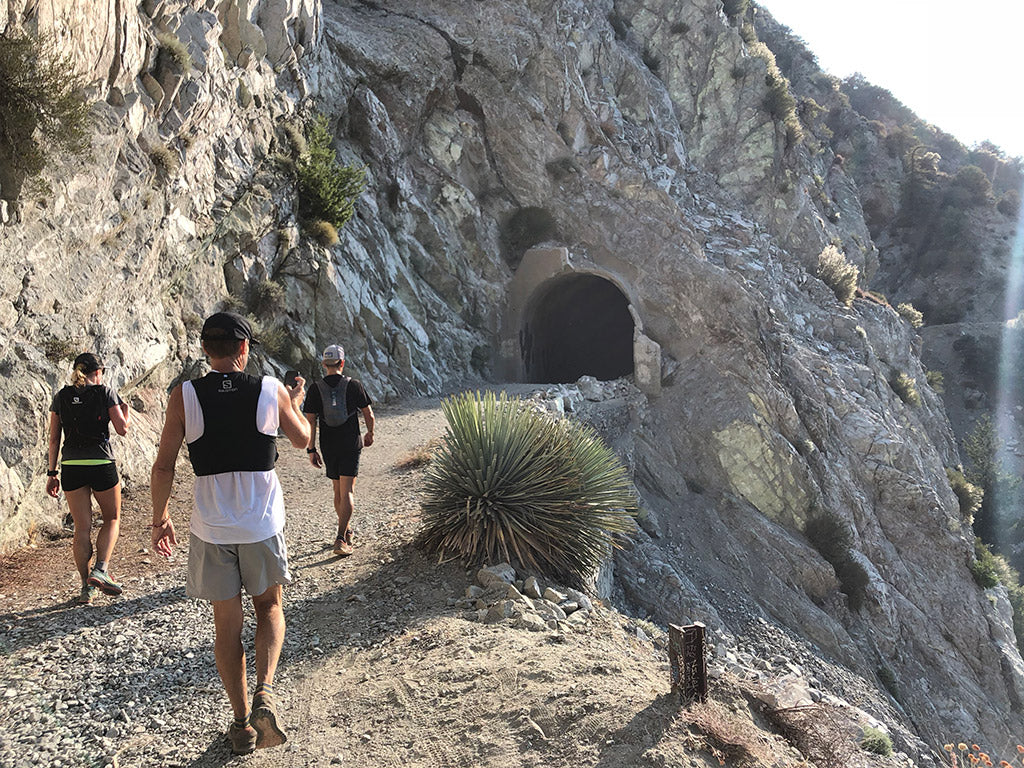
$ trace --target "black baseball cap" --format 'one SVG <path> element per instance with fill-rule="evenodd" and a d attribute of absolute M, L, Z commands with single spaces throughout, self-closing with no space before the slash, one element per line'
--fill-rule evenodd
<path fill-rule="evenodd" d="M 89 374 L 104 368 L 103 361 L 96 355 L 89 352 L 85 352 L 78 355 L 75 359 L 73 364 L 73 368 L 78 370 L 85 374 Z"/>
<path fill-rule="evenodd" d="M 248 340 L 255 342 L 252 327 L 247 319 L 233 312 L 219 312 L 212 315 L 205 320 L 201 334 L 201 340 Z"/>

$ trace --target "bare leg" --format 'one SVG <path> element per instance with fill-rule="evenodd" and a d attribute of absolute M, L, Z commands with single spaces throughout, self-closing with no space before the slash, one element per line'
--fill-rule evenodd
<path fill-rule="evenodd" d="M 235 717 L 240 720 L 248 715 L 246 676 L 246 661 L 241 639 L 243 616 L 241 594 L 224 601 L 212 601 L 215 627 L 215 653 L 216 665 Z"/>
<path fill-rule="evenodd" d="M 68 502 L 74 525 L 73 550 L 74 561 L 84 586 L 89 575 L 90 562 L 93 552 L 91 537 L 92 514 L 91 491 L 88 486 L 70 491 L 65 491 L 65 496 Z"/>
<path fill-rule="evenodd" d="M 119 518 L 121 506 L 121 487 L 119 483 L 113 487 L 104 491 L 93 491 L 94 495 L 101 508 L 103 523 L 96 541 L 96 554 L 98 562 L 109 563 L 115 545 L 119 535 Z"/>
<path fill-rule="evenodd" d="M 282 603 L 282 586 L 278 584 L 271 587 L 261 595 L 252 597 L 256 616 L 255 651 L 257 683 L 273 684 L 274 676 L 283 645 L 285 633 L 285 622 Z"/>
<path fill-rule="evenodd" d="M 334 505 L 338 520 L 338 536 L 343 538 L 349 529 L 352 515 L 354 511 L 354 488 L 356 477 L 342 476 L 337 479 L 332 479 L 334 491 Z"/>

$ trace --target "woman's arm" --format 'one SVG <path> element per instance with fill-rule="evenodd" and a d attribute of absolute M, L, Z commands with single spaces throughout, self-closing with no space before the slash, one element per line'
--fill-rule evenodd
<path fill-rule="evenodd" d="M 61 438 L 61 424 L 59 416 L 56 412 L 50 411 L 47 462 L 47 471 L 56 471 Z M 46 490 L 49 495 L 56 498 L 60 487 L 58 476 L 47 476 Z"/>
<path fill-rule="evenodd" d="M 129 425 L 129 408 L 127 403 L 122 402 L 108 408 L 108 414 L 111 424 L 119 436 L 126 436 Z"/>

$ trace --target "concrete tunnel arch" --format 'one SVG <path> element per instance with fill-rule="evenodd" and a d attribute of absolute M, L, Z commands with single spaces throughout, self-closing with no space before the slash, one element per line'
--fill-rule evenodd
<path fill-rule="evenodd" d="M 501 325 L 500 367 L 508 380 L 541 383 L 572 383 L 587 374 L 603 381 L 633 374 L 637 387 L 648 394 L 659 394 L 661 382 L 661 347 L 644 334 L 643 319 L 637 310 L 638 302 L 631 285 L 614 269 L 597 264 L 584 257 L 571 258 L 566 247 L 540 247 L 527 250 L 510 283 Z"/>
<path fill-rule="evenodd" d="M 552 279 L 537 289 L 524 309 L 520 333 L 520 346 L 524 376 L 528 381 L 540 383 L 572 383 L 585 374 L 606 382 L 634 373 L 633 345 L 634 323 L 627 298 L 617 286 L 602 276 L 586 273 L 573 273 Z"/>

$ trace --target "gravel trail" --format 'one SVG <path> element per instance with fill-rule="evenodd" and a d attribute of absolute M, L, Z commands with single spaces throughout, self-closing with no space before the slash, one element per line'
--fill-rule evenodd
<path fill-rule="evenodd" d="M 77 586 L 67 535 L 42 541 L 0 563 L 4 586 L 0 590 L 0 766 L 221 765 L 232 760 L 222 735 L 231 714 L 214 665 L 212 612 L 208 603 L 187 599 L 184 590 L 188 520 L 191 503 L 191 471 L 185 461 L 179 467 L 171 506 L 180 544 L 169 563 L 150 552 L 148 488 L 125 492 L 121 536 L 111 570 L 126 586 L 122 598 L 99 597 L 94 605 L 81 608 L 68 602 Z M 394 587 L 412 582 L 422 557 L 410 546 L 418 516 L 417 472 L 395 469 L 400 459 L 444 431 L 437 400 L 424 399 L 377 407 L 377 441 L 364 451 L 356 492 L 356 554 L 344 560 L 330 552 L 336 527 L 329 480 L 282 440 L 278 470 L 285 493 L 287 518 L 286 535 L 295 584 L 285 590 L 286 640 L 277 680 L 284 723 L 299 721 L 310 707 L 308 679 L 328 655 L 343 666 L 350 649 L 378 643 L 384 634 L 399 629 L 417 606 L 409 590 Z M 254 623 L 249 602 L 244 639 L 251 654 Z"/>

